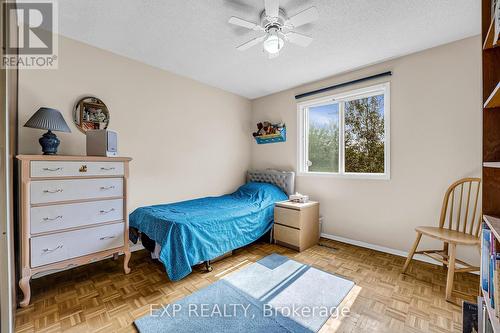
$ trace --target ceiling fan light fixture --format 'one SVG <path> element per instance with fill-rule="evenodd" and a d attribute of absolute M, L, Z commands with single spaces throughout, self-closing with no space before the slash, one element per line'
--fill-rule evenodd
<path fill-rule="evenodd" d="M 282 48 L 284 45 L 284 40 L 280 37 L 279 37 L 277 32 L 270 32 L 269 35 L 264 42 L 263 45 L 264 48 L 268 53 L 273 54 L 279 53 L 279 52 Z"/>
<path fill-rule="evenodd" d="M 277 57 L 284 46 L 285 42 L 301 46 L 306 47 L 312 42 L 313 38 L 295 31 L 296 28 L 312 22 L 318 19 L 318 9 L 314 6 L 310 7 L 288 18 L 285 10 L 279 6 L 281 0 L 264 0 L 265 9 L 261 11 L 260 18 L 260 23 L 253 22 L 234 16 L 229 19 L 228 23 L 237 26 L 251 30 L 264 32 L 259 36 L 254 38 L 236 47 L 240 51 L 244 51 L 257 45 L 262 45 L 264 52 L 272 59 Z"/>

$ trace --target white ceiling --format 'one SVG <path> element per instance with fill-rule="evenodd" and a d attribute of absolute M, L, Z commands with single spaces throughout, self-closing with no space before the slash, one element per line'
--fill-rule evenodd
<path fill-rule="evenodd" d="M 313 36 L 314 42 L 307 48 L 287 44 L 278 58 L 270 60 L 263 54 L 260 45 L 241 53 L 234 47 L 260 34 L 256 32 L 229 25 L 226 21 L 233 15 L 256 22 L 264 5 L 262 0 L 64 0 L 59 2 L 59 31 L 63 35 L 220 88 L 252 99 L 367 65 L 479 34 L 480 30 L 480 0 L 281 0 L 280 6 L 291 16 L 314 4 L 319 9 L 320 20 L 297 29 L 297 31 Z"/>

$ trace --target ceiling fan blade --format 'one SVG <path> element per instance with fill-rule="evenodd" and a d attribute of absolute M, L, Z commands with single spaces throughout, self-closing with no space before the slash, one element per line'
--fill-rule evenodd
<path fill-rule="evenodd" d="M 265 12 L 267 16 L 272 17 L 278 17 L 279 15 L 279 0 L 265 0 Z"/>
<path fill-rule="evenodd" d="M 255 23 L 236 17 L 234 17 L 234 16 L 230 18 L 228 22 L 231 24 L 242 27 L 252 30 L 263 30 L 263 28 Z"/>
<path fill-rule="evenodd" d="M 255 45 L 256 45 L 263 41 L 267 36 L 268 35 L 262 35 L 264 36 L 257 37 L 249 41 L 242 44 L 237 47 L 238 50 L 243 51 L 248 49 Z"/>
<path fill-rule="evenodd" d="M 290 25 L 295 28 L 300 26 L 314 21 L 318 19 L 319 16 L 317 8 L 313 6 L 289 18 L 285 23 L 286 25 Z"/>
<path fill-rule="evenodd" d="M 310 37 L 299 33 L 294 32 L 290 32 L 286 34 L 285 35 L 286 39 L 290 42 L 298 45 L 303 47 L 307 47 L 313 40 L 314 39 Z"/>

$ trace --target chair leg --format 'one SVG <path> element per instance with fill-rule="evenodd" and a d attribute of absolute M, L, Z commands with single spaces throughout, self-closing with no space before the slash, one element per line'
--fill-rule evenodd
<path fill-rule="evenodd" d="M 422 235 L 421 233 L 417 232 L 417 236 L 411 250 L 410 251 L 407 258 L 403 268 L 403 274 L 406 273 L 408 266 L 412 259 L 421 239 Z"/>
<path fill-rule="evenodd" d="M 449 256 L 449 244 L 445 242 L 443 246 L 443 251 L 445 255 Z M 443 265 L 446 269 L 448 266 L 447 264 L 443 264 Z"/>
<path fill-rule="evenodd" d="M 448 268 L 447 278 L 446 289 L 446 300 L 451 302 L 451 298 L 452 294 L 454 277 L 455 270 L 456 248 L 456 244 L 452 243 L 450 243 L 449 253 Z"/>

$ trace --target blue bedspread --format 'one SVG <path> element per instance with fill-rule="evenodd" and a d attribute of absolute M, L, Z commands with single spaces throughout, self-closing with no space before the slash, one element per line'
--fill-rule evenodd
<path fill-rule="evenodd" d="M 159 259 L 164 265 L 170 279 L 175 281 L 183 278 L 192 271 L 191 266 L 203 261 L 212 259 L 234 249 L 244 246 L 258 239 L 271 229 L 273 222 L 274 202 L 287 200 L 286 194 L 277 186 L 267 183 L 250 182 L 242 186 L 234 193 L 217 197 L 209 197 L 169 204 L 157 205 L 138 208 L 130 214 L 130 226 L 137 229 L 159 244 L 161 248 Z"/>

